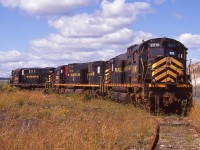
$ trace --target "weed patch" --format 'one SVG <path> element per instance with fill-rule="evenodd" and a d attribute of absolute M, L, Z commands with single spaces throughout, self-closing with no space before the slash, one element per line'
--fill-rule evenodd
<path fill-rule="evenodd" d="M 15 92 L 16 90 L 17 89 L 9 84 L 5 83 L 4 84 L 0 84 L 0 92 L 6 91 L 9 92 Z"/>
<path fill-rule="evenodd" d="M 0 119 L 1 123 L 0 126 L 0 149 L 75 149 L 80 149 L 84 150 L 89 149 L 93 150 L 94 149 L 125 149 L 129 148 L 146 149 L 149 141 L 154 131 L 154 127 L 153 120 L 150 114 L 142 110 L 129 105 L 123 105 L 101 99 L 96 99 L 87 94 L 82 96 L 74 94 L 62 95 L 53 94 L 48 95 L 37 91 L 23 91 L 9 92 L 5 91 L 0 93 Z"/>
<path fill-rule="evenodd" d="M 199 128 L 200 126 L 200 101 L 199 100 L 195 100 L 197 101 L 194 101 L 194 107 L 192 108 L 190 113 L 189 116 Z"/>

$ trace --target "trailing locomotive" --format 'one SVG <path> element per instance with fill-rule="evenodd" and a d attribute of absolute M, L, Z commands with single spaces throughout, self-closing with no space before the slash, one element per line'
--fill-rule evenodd
<path fill-rule="evenodd" d="M 133 45 L 128 48 L 126 53 L 117 56 L 107 61 L 98 61 L 86 63 L 78 63 L 65 65 L 57 67 L 54 72 L 49 74 L 47 83 L 51 85 L 59 92 L 73 92 L 82 93 L 87 90 L 96 95 L 101 95 L 106 96 L 116 101 L 127 103 L 131 103 L 137 106 L 143 107 L 148 109 L 152 112 L 158 113 L 161 111 L 168 111 L 178 113 L 184 112 L 192 106 L 192 87 L 190 79 L 190 71 L 187 67 L 187 49 L 183 44 L 176 40 L 168 38 L 157 38 L 144 41 L 140 44 Z M 13 71 L 12 81 L 14 85 L 16 85 L 15 74 L 18 74 L 18 80 L 23 86 L 24 84 L 21 68 Z"/>
<path fill-rule="evenodd" d="M 54 72 L 55 68 L 51 67 L 47 67 L 45 68 L 21 68 L 13 70 L 12 69 L 11 80 L 11 84 L 17 87 L 28 89 L 43 88 L 44 88 L 47 81 L 52 81 L 49 78 L 52 73 Z"/>

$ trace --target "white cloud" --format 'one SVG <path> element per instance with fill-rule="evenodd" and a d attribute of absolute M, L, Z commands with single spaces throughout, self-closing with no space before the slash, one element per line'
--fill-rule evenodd
<path fill-rule="evenodd" d="M 151 13 L 150 12 L 151 9 L 149 4 L 144 2 L 136 2 L 128 3 L 124 0 L 116 0 L 112 2 L 105 0 L 103 0 L 101 4 L 101 8 L 92 14 L 79 14 L 72 16 L 64 16 L 57 19 L 49 19 L 49 25 L 54 28 L 58 30 L 58 34 L 54 34 L 50 35 L 46 38 L 33 40 L 31 42 L 31 48 L 36 51 L 40 50 L 44 51 L 50 50 L 59 52 L 63 51 L 67 52 L 74 51 L 94 51 L 102 49 L 112 49 L 119 50 L 122 46 L 122 44 L 125 48 L 128 44 L 132 43 L 135 35 L 134 31 L 129 27 L 132 25 L 139 15 Z M 146 37 L 152 37 L 148 33 Z M 145 32 L 142 38 L 145 39 Z"/>
<path fill-rule="evenodd" d="M 94 16 L 86 14 L 80 14 L 70 17 L 62 17 L 56 20 L 51 19 L 50 21 L 49 19 L 49 24 L 50 26 L 55 28 L 56 29 L 64 36 L 77 38 L 80 37 L 96 37 L 101 36 L 106 33 L 111 32 L 114 30 L 112 25 L 107 22 L 105 18 L 102 18 L 98 16 Z"/>
<path fill-rule="evenodd" d="M 195 48 L 196 47 L 200 47 L 200 35 L 196 34 L 186 33 L 182 34 L 178 37 L 178 41 L 179 40 L 189 46 Z"/>
<path fill-rule="evenodd" d="M 187 33 L 183 33 L 185 34 L 181 34 L 178 38 L 177 36 L 177 40 L 178 40 L 184 44 L 188 49 L 188 59 L 192 59 L 192 63 L 199 62 L 200 60 L 200 35 L 196 34 Z"/>
<path fill-rule="evenodd" d="M 47 15 L 67 13 L 73 9 L 79 7 L 87 5 L 94 2 L 99 1 L 97 0 L 0 0 L 0 2 L 3 6 L 8 7 L 14 8 L 18 8 L 24 11 L 29 14 L 34 15 L 41 15 L 45 14 Z"/>
<path fill-rule="evenodd" d="M 19 61 L 22 57 L 22 53 L 18 51 L 14 50 L 10 51 L 6 51 L 8 52 L 0 51 L 0 63 L 4 63 L 10 61 L 14 61 L 12 60 L 17 61 Z"/>
<path fill-rule="evenodd" d="M 112 2 L 111 2 L 107 0 L 103 0 L 101 4 L 102 10 L 102 16 L 106 17 L 107 18 L 113 18 L 118 17 L 116 18 L 122 17 L 126 17 L 130 18 L 135 19 L 138 14 L 143 12 L 140 10 L 144 10 L 150 7 L 149 3 L 142 2 L 138 2 L 126 3 L 126 0 L 116 0 Z"/>
<path fill-rule="evenodd" d="M 21 60 L 25 59 L 26 58 L 22 56 L 24 55 L 20 52 L 16 50 L 14 50 L 10 51 L 4 52 L 6 51 L 0 51 L 0 77 L 9 77 L 10 74 L 12 69 L 17 68 L 21 66 L 22 62 Z"/>
<path fill-rule="evenodd" d="M 113 1 L 103 0 L 98 10 L 91 14 L 81 13 L 83 14 L 76 14 L 72 16 L 63 16 L 56 19 L 50 18 L 48 22 L 50 26 L 56 29 L 58 33 L 50 34 L 46 37 L 39 39 L 34 39 L 30 41 L 30 46 L 29 51 L 25 54 L 21 54 L 15 58 L 14 57 L 8 60 L 6 65 L 8 69 L 12 69 L 20 67 L 34 67 L 59 66 L 59 65 L 77 62 L 87 62 L 99 60 L 107 60 L 119 54 L 125 53 L 127 48 L 128 47 L 133 44 L 141 43 L 143 39 L 144 40 L 154 37 L 152 34 L 139 31 L 133 31 L 131 27 L 134 22 L 136 21 L 138 16 L 147 14 L 151 13 L 151 8 L 149 3 L 143 2 L 127 2 L 124 0 L 115 0 Z M 11 5 L 11 1 L 4 1 L 5 4 L 9 5 L 9 7 L 18 7 L 26 11 L 25 6 L 31 1 L 27 1 L 15 1 Z M 42 8 L 46 7 L 46 1 L 41 3 L 38 1 L 33 1 L 33 4 L 41 4 L 38 9 L 33 10 L 33 7 L 29 10 L 27 9 L 28 12 L 34 14 L 43 13 L 47 13 L 45 9 L 43 12 L 38 11 Z M 54 11 L 58 9 L 59 5 L 65 5 L 63 0 L 61 4 L 55 5 Z M 84 4 L 92 0 L 86 0 Z M 66 5 L 70 4 L 67 0 Z M 13 63 L 14 59 L 18 62 Z M 2 65 L 0 70 L 3 70 Z M 74 0 L 70 2 L 75 3 Z M 23 2 L 23 8 L 21 2 Z M 10 56 L 6 56 L 7 59 Z M 78 2 L 83 2 L 79 0 Z"/>
<path fill-rule="evenodd" d="M 90 14 L 78 14 L 74 16 L 70 17 L 71 16 L 65 17 L 61 17 L 58 19 L 51 19 L 49 20 L 49 24 L 52 28 L 53 27 L 59 31 L 63 36 L 72 37 L 97 37 L 110 33 L 114 32 L 120 28 L 133 24 L 136 19 L 138 15 L 145 14 L 149 13 L 150 9 L 150 5 L 148 3 L 142 2 L 126 3 L 125 0 L 115 0 L 114 2 L 110 2 L 106 0 L 103 0 L 101 7 L 102 7 L 101 11 L 98 11 L 93 14 L 89 15 Z"/>

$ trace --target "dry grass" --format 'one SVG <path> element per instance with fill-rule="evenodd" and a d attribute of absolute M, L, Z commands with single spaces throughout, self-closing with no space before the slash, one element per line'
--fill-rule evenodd
<path fill-rule="evenodd" d="M 191 111 L 189 116 L 198 127 L 200 127 L 200 100 L 195 100 L 194 102 L 194 106 Z"/>
<path fill-rule="evenodd" d="M 88 101 L 84 101 L 83 98 L 77 95 L 59 95 L 53 94 L 49 95 L 45 95 L 41 92 L 35 91 L 19 91 L 9 92 L 5 91 L 0 93 L 0 149 L 47 149 L 68 149 L 72 150 L 79 149 L 84 150 L 117 149 L 126 149 L 130 147 L 136 147 L 140 149 L 145 149 L 154 130 L 154 124 L 151 116 L 146 112 L 131 106 L 114 103 L 110 101 L 95 99 Z"/>

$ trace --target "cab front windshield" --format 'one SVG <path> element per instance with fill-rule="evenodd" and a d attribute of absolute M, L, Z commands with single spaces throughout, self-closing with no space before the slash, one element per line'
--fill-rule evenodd
<path fill-rule="evenodd" d="M 149 54 L 149 55 L 151 58 L 155 57 L 164 56 L 164 50 L 160 48 L 156 48 L 154 49 L 150 49 Z"/>
<path fill-rule="evenodd" d="M 172 56 L 170 57 L 177 57 L 182 59 L 186 58 L 184 56 L 184 51 L 180 49 L 179 50 L 175 49 L 167 49 L 164 51 L 163 49 L 159 48 L 152 48 L 154 49 L 150 49 L 149 52 L 149 57 L 152 58 L 164 56 L 168 57 Z"/>

